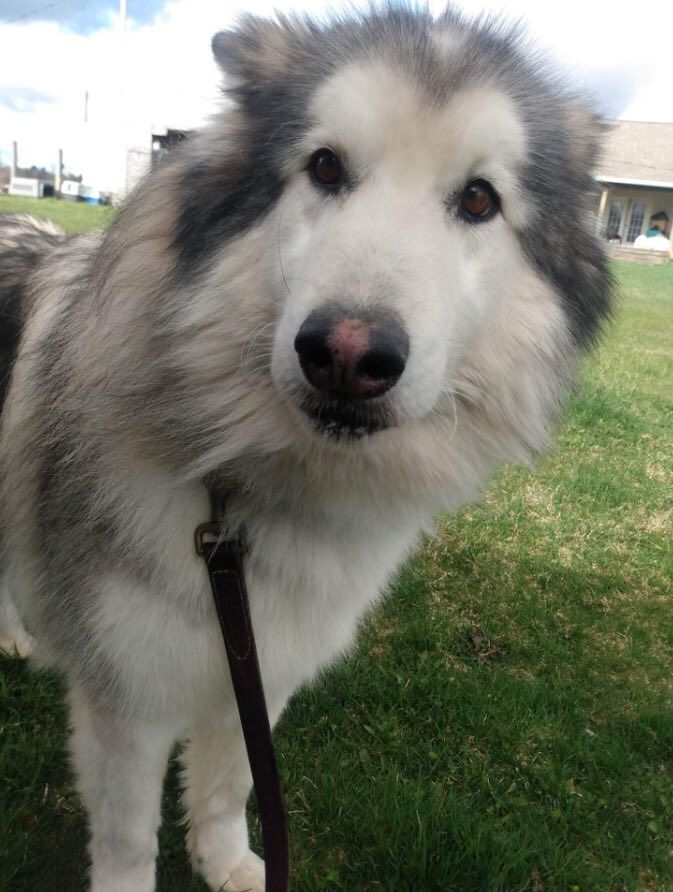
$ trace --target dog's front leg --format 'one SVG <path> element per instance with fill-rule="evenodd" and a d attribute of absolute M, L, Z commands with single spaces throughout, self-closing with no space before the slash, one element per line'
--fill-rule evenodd
<path fill-rule="evenodd" d="M 249 849 L 245 808 L 252 782 L 241 731 L 237 728 L 225 731 L 207 725 L 191 732 L 183 759 L 186 781 L 184 798 L 189 822 L 188 843 L 194 869 L 198 870 L 213 890 L 264 892 L 264 862 Z"/>
<path fill-rule="evenodd" d="M 83 691 L 71 685 L 70 696 L 73 731 L 71 744 L 79 791 L 90 816 L 91 892 L 152 892 L 155 888 L 155 866 L 162 785 L 169 753 L 176 735 L 172 729 L 116 715 L 107 709 L 94 707 Z"/>

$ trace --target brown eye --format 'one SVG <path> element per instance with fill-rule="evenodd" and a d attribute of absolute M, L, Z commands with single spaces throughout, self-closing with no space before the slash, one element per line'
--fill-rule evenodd
<path fill-rule="evenodd" d="M 463 218 L 471 222 L 483 222 L 491 218 L 499 210 L 500 204 L 499 199 L 494 189 L 485 179 L 475 179 L 468 184 L 460 195 L 460 208 Z"/>
<path fill-rule="evenodd" d="M 339 188 L 342 184 L 344 175 L 342 166 L 338 157 L 330 149 L 324 148 L 320 148 L 311 157 L 308 169 L 313 181 L 319 186 L 333 190 Z"/>

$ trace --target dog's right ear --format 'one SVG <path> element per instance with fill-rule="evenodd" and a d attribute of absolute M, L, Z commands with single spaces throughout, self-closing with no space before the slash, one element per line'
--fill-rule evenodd
<path fill-rule="evenodd" d="M 219 32 L 213 37 L 212 46 L 214 57 L 223 72 L 235 83 L 274 81 L 286 73 L 297 55 L 299 31 L 298 23 L 280 15 L 274 20 L 252 15 L 244 15 L 236 28 Z"/>

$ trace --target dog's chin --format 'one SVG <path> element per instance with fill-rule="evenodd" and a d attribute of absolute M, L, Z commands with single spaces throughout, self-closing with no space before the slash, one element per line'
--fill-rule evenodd
<path fill-rule="evenodd" d="M 343 442 L 356 442 L 396 426 L 392 411 L 382 402 L 363 402 L 328 396 L 306 395 L 300 402 L 300 408 L 316 432 L 329 438 Z"/>

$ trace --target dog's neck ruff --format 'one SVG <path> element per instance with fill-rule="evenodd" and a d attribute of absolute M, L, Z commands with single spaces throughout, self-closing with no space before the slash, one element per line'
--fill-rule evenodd
<path fill-rule="evenodd" d="M 235 537 L 226 534 L 225 498 L 221 491 L 211 487 L 209 491 L 211 503 L 211 520 L 198 526 L 195 532 L 196 553 L 204 557 L 226 651 L 259 810 L 266 869 L 265 892 L 289 892 L 289 849 L 287 817 L 276 759 L 248 603 L 244 569 L 244 560 L 247 549 L 244 530 Z"/>

